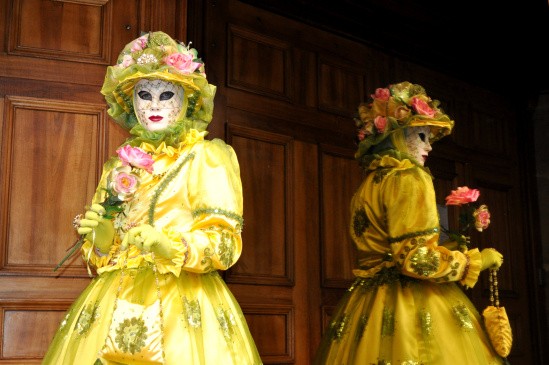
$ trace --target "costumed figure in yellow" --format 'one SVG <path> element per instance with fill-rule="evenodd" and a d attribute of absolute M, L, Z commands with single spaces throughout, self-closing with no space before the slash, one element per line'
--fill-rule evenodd
<path fill-rule="evenodd" d="M 376 89 L 371 102 L 359 105 L 358 132 L 358 149 L 355 156 L 365 173 L 364 179 L 351 201 L 350 234 L 358 252 L 358 267 L 353 271 L 356 279 L 340 301 L 319 346 L 314 363 L 334 365 L 439 365 L 458 364 L 477 365 L 500 364 L 504 362 L 493 349 L 478 312 L 458 284 L 473 288 L 481 271 L 490 267 L 497 268 L 502 264 L 502 255 L 493 249 L 452 250 L 439 243 L 440 228 L 432 177 L 424 163 L 431 149 L 430 143 L 450 134 L 454 123 L 439 107 L 439 102 L 430 98 L 422 86 L 407 81 Z"/>
<path fill-rule="evenodd" d="M 229 269 L 238 259 L 242 251 L 243 201 L 239 165 L 234 150 L 220 139 L 205 140 L 206 128 L 211 120 L 215 87 L 207 82 L 203 64 L 193 49 L 159 31 L 144 35 L 128 44 L 121 53 L 116 65 L 108 67 L 102 91 L 109 106 L 109 115 L 130 132 L 131 136 L 117 151 L 117 155 L 105 163 L 101 179 L 89 209 L 75 224 L 81 236 L 81 251 L 90 271 L 97 274 L 67 312 L 44 358 L 44 364 L 58 365 L 87 364 L 195 364 L 254 365 L 262 363 L 240 307 L 217 271 Z"/>

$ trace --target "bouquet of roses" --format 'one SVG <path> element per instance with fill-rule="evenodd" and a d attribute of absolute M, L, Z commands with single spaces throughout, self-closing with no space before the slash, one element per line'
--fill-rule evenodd
<path fill-rule="evenodd" d="M 470 238 L 467 234 L 473 226 L 477 231 L 481 232 L 489 227 L 490 221 L 490 214 L 487 205 L 476 203 L 480 193 L 477 189 L 471 189 L 466 186 L 452 190 L 452 192 L 445 198 L 447 206 L 452 205 L 460 207 L 459 222 L 459 228 L 457 232 L 442 227 L 442 231 L 447 234 L 449 240 L 457 243 L 459 248 L 463 251 L 467 250 L 470 243 Z"/>
<path fill-rule="evenodd" d="M 140 183 L 140 169 L 149 173 L 153 173 L 153 160 L 151 156 L 138 147 L 133 147 L 126 145 L 116 151 L 121 162 L 121 166 L 114 168 L 111 172 L 107 179 L 107 184 L 105 198 L 100 204 L 106 211 L 102 218 L 112 219 L 123 210 L 122 204 L 131 200 Z M 86 235 L 81 235 L 77 241 L 69 248 L 67 254 L 54 269 L 54 272 L 83 245 Z M 73 221 L 73 227 L 78 228 L 83 217 L 82 214 L 78 214 Z"/>

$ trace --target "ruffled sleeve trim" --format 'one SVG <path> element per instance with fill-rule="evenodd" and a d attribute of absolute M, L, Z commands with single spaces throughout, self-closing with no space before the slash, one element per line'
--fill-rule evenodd
<path fill-rule="evenodd" d="M 481 256 L 479 250 L 475 248 L 468 251 L 464 254 L 467 258 L 467 262 L 464 269 L 460 283 L 466 287 L 471 288 L 477 283 L 479 274 L 480 274 L 482 261 Z"/>

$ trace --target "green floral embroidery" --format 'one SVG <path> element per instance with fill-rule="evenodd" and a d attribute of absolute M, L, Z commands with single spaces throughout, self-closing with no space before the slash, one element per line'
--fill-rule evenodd
<path fill-rule="evenodd" d="M 219 208 L 198 208 L 200 209 L 195 209 L 192 213 L 193 218 L 196 218 L 203 214 L 210 215 L 222 215 L 233 220 L 237 221 L 240 229 L 243 225 L 243 220 L 242 216 L 233 212 L 229 211 Z"/>
<path fill-rule="evenodd" d="M 366 315 L 361 315 L 359 318 L 359 319 L 356 331 L 356 338 L 358 342 L 362 337 L 364 333 L 364 331 L 367 325 L 369 317 Z"/>
<path fill-rule="evenodd" d="M 115 341 L 120 349 L 124 352 L 134 354 L 140 352 L 145 345 L 145 340 L 146 342 L 148 329 L 141 318 L 133 317 L 130 319 L 125 319 L 119 326 L 116 331 L 116 336 Z"/>
<path fill-rule="evenodd" d="M 234 261 L 235 251 L 235 238 L 230 232 L 224 231 L 221 234 L 221 241 L 218 248 L 218 253 L 220 257 L 220 261 L 222 262 L 224 266 L 228 268 L 232 265 Z"/>
<path fill-rule="evenodd" d="M 182 298 L 183 304 L 183 316 L 186 320 L 189 326 L 194 327 L 192 328 L 197 328 L 201 327 L 201 314 L 200 305 L 198 300 L 194 300 L 190 301 L 185 297 Z"/>
<path fill-rule="evenodd" d="M 429 276 L 438 271 L 440 264 L 440 258 L 438 252 L 430 249 L 425 246 L 420 246 L 410 259 L 411 263 L 411 267 L 414 272 L 419 275 L 424 276 Z"/>
<path fill-rule="evenodd" d="M 384 308 L 382 320 L 381 336 L 392 336 L 394 333 L 395 327 L 395 323 L 394 312 L 388 309 L 389 308 Z"/>
<path fill-rule="evenodd" d="M 342 339 L 346 333 L 347 331 L 347 327 L 349 319 L 349 315 L 343 314 L 337 318 L 335 318 L 331 321 L 329 331 L 330 329 L 332 341 L 333 340 L 337 341 Z"/>
<path fill-rule="evenodd" d="M 91 327 L 95 321 L 95 320 L 99 318 L 99 308 L 96 303 L 90 303 L 84 308 L 79 317 L 76 326 L 76 331 L 81 335 L 85 334 Z"/>
<path fill-rule="evenodd" d="M 370 224 L 369 220 L 366 213 L 365 209 L 363 207 L 354 212 L 355 213 L 353 219 L 353 227 L 355 235 L 355 236 L 359 237 L 369 228 Z"/>
<path fill-rule="evenodd" d="M 425 309 L 423 309 L 419 311 L 419 320 L 422 331 L 423 337 L 426 338 L 431 337 L 432 333 L 432 317 L 430 312 Z"/>
<path fill-rule="evenodd" d="M 383 268 L 377 273 L 373 277 L 365 278 L 357 278 L 347 291 L 353 291 L 357 288 L 365 292 L 382 285 L 391 284 L 395 282 L 400 282 L 402 286 L 407 286 L 411 282 L 415 282 L 419 280 L 409 276 L 401 275 L 399 271 L 396 267 L 391 267 L 389 268 Z"/>
<path fill-rule="evenodd" d="M 211 256 L 213 256 L 214 252 L 212 248 L 208 247 L 206 247 L 203 252 L 204 254 L 200 264 L 204 265 L 204 269 L 206 272 L 214 270 L 213 263 Z"/>
<path fill-rule="evenodd" d="M 233 328 L 236 324 L 234 316 L 229 310 L 226 310 L 219 306 L 216 311 L 218 321 L 221 329 L 226 341 L 230 341 L 232 336 L 233 336 L 234 330 Z"/>
<path fill-rule="evenodd" d="M 469 330 L 473 329 L 473 326 L 468 309 L 467 308 L 464 304 L 459 304 L 453 307 L 452 306 L 452 311 L 459 325 L 465 330 Z"/>

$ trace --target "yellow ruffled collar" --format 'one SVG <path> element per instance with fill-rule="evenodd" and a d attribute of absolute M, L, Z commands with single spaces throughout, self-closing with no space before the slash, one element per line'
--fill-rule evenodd
<path fill-rule="evenodd" d="M 184 140 L 175 146 L 167 145 L 163 140 L 156 148 L 153 144 L 146 142 L 142 142 L 140 146 L 141 149 L 148 153 L 152 153 L 154 155 L 158 155 L 163 154 L 169 157 L 171 157 L 179 155 L 183 149 L 195 144 L 200 141 L 204 140 L 204 136 L 208 133 L 205 131 L 201 132 L 195 129 L 191 129 L 186 135 Z"/>
<path fill-rule="evenodd" d="M 399 160 L 393 157 L 385 155 L 380 158 L 373 160 L 369 166 L 368 165 L 368 170 L 375 170 L 379 168 L 386 168 L 407 169 L 412 168 L 418 166 L 407 159 Z"/>

